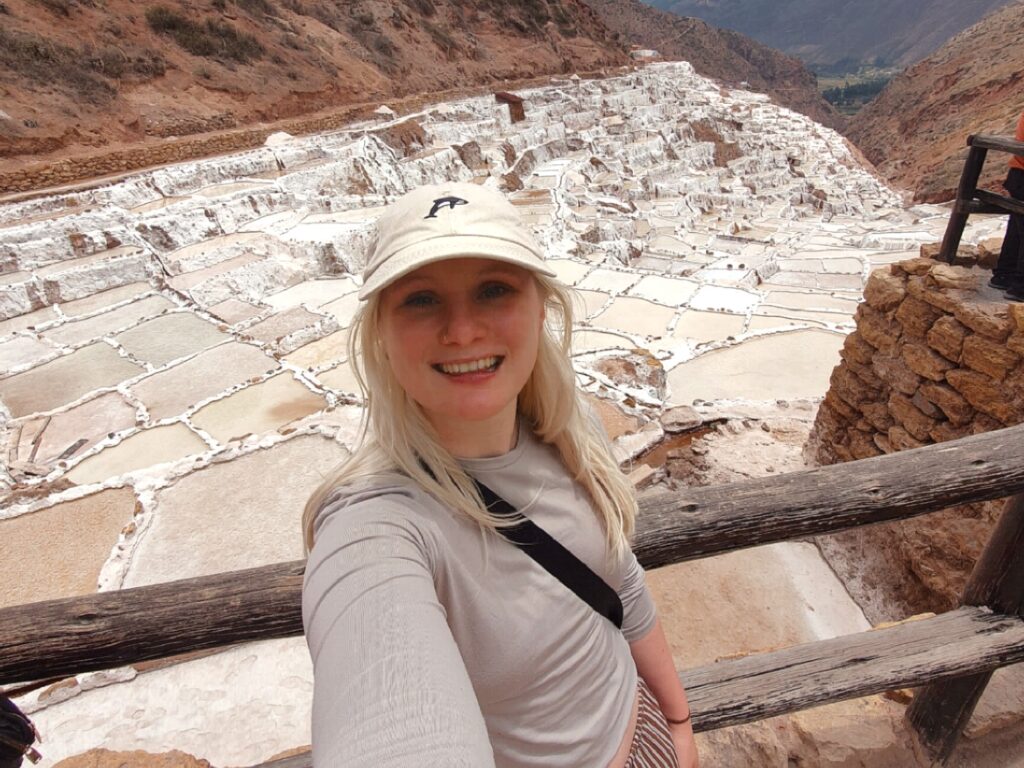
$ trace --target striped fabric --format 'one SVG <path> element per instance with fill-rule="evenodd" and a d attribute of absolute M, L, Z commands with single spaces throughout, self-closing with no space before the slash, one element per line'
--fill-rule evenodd
<path fill-rule="evenodd" d="M 651 691 L 642 678 L 638 678 L 639 698 L 639 706 L 636 726 L 629 754 L 624 768 L 678 768 L 677 756 L 668 725 Z"/>

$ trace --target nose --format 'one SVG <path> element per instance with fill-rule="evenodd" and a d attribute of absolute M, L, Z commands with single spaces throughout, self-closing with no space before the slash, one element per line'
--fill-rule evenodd
<path fill-rule="evenodd" d="M 470 344 L 480 338 L 484 332 L 484 322 L 478 308 L 470 302 L 459 301 L 448 304 L 442 327 L 442 341 L 449 345 L 464 346 Z"/>

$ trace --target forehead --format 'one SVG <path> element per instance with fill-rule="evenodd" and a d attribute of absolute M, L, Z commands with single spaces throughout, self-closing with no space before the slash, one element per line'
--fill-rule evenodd
<path fill-rule="evenodd" d="M 531 275 L 529 271 L 517 265 L 494 259 L 474 257 L 465 257 L 440 261 L 425 265 L 396 280 L 389 288 L 397 290 L 427 283 L 447 285 L 454 285 L 486 278 L 506 278 L 520 280 L 525 279 Z"/>

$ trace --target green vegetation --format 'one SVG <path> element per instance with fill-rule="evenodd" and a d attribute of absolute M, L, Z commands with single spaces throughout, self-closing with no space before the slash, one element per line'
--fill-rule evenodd
<path fill-rule="evenodd" d="M 850 114 L 857 111 L 865 104 L 876 96 L 889 82 L 889 78 L 885 78 L 854 83 L 846 83 L 842 86 L 826 89 L 821 92 L 825 99 L 841 110 Z"/>
<path fill-rule="evenodd" d="M 198 23 L 165 6 L 156 6 L 146 10 L 145 16 L 148 24 L 155 32 L 169 36 L 181 47 L 193 55 L 212 58 L 223 58 L 245 63 L 262 57 L 264 49 L 255 37 L 238 31 L 232 26 L 224 22 L 208 18 L 202 23 Z"/>
<path fill-rule="evenodd" d="M 841 112 L 848 115 L 854 114 L 881 92 L 898 70 L 867 66 L 861 66 L 854 72 L 839 73 L 818 76 L 818 88 L 824 98 L 836 107 Z"/>

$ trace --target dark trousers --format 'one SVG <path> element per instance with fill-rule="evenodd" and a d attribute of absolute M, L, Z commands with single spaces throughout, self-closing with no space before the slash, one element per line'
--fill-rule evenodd
<path fill-rule="evenodd" d="M 1024 215 L 1010 214 L 1000 254 L 993 274 L 1009 282 L 1014 290 L 1024 290 Z M 1024 200 L 1024 169 L 1011 168 L 1004 184 L 1010 195 L 1017 200 Z"/>

